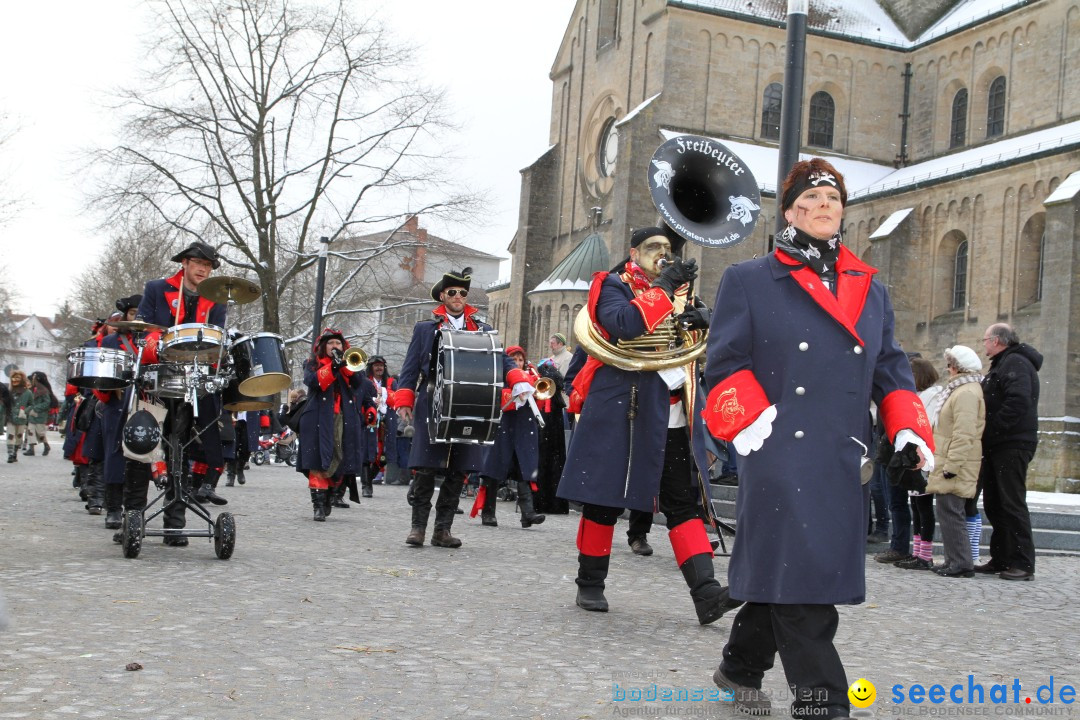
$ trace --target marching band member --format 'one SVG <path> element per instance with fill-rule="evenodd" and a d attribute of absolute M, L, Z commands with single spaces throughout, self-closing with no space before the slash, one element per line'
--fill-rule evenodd
<path fill-rule="evenodd" d="M 309 398 L 300 414 L 300 455 L 295 469 L 308 477 L 314 521 L 323 522 L 332 510 L 333 491 L 343 484 L 343 476 L 356 474 L 362 466 L 363 408 L 374 404 L 374 396 L 371 383 L 364 381 L 361 374 L 348 368 L 344 357 L 349 345 L 341 331 L 326 327 L 315 341 L 311 355 L 304 365 L 304 382 L 308 389 Z"/>
<path fill-rule="evenodd" d="M 732 443 L 740 456 L 736 539 L 729 568 L 730 596 L 745 603 L 735 617 L 714 682 L 732 695 L 736 709 L 755 714 L 768 714 L 772 704 L 760 691 L 762 677 L 779 654 L 794 697 L 792 717 L 834 718 L 849 715 L 847 678 L 833 641 L 839 620 L 835 605 L 864 602 L 868 487 L 859 480 L 871 436 L 870 403 L 876 402 L 890 440 L 901 450 L 910 443 L 928 469 L 933 467 L 931 427 L 915 389 L 909 362 L 893 336 L 894 314 L 885 286 L 872 278 L 876 272 L 841 244 L 840 225 L 847 196 L 843 178 L 826 160 L 798 161 L 784 182 L 779 196 L 788 227 L 778 234 L 775 253 L 729 266 L 719 286 L 708 342 L 706 376 L 709 393 L 703 416 L 712 435 Z"/>
<path fill-rule="evenodd" d="M 215 249 L 204 243 L 195 241 L 170 259 L 181 264 L 181 269 L 171 277 L 152 280 L 146 283 L 136 314 L 136 319 L 168 328 L 178 324 L 194 323 L 209 324 L 223 329 L 226 325 L 226 306 L 198 295 L 198 285 L 220 266 L 220 259 Z M 192 461 L 192 475 L 197 500 L 226 505 L 227 500 L 213 492 L 224 465 L 220 435 L 217 423 L 221 408 L 220 393 L 209 393 L 198 399 L 198 419 L 193 423 L 191 406 L 180 400 L 166 400 L 170 413 L 165 423 L 181 430 L 187 425 L 194 424 L 192 431 L 200 434 L 187 454 Z M 128 459 L 125 465 L 125 509 L 145 509 L 152 472 L 149 464 Z M 186 524 L 186 508 L 181 499 L 167 495 L 163 526 L 167 529 L 183 529 Z M 141 358 L 144 364 L 158 364 L 161 332 L 150 332 Z M 174 546 L 188 546 L 187 537 L 166 534 L 164 544 Z"/>
<path fill-rule="evenodd" d="M 482 445 L 453 443 L 432 443 L 429 437 L 427 421 L 431 399 L 428 394 L 426 379 L 440 328 L 473 331 L 491 331 L 491 326 L 477 319 L 477 309 L 465 303 L 471 282 L 471 268 L 446 274 L 431 288 L 431 298 L 441 304 L 433 310 L 434 318 L 416 323 L 394 394 L 394 406 L 402 423 L 415 426 L 409 465 L 416 470 L 409 496 L 412 507 L 412 526 L 405 543 L 418 548 L 424 544 L 436 474 L 444 475 L 437 502 L 432 545 L 450 548 L 461 547 L 461 541 L 450 532 L 466 475 L 480 469 L 486 448 Z M 503 369 L 515 403 L 520 405 L 534 392 L 527 375 L 504 355 Z"/>
<path fill-rule="evenodd" d="M 482 525 L 497 526 L 496 512 L 496 494 L 499 486 L 516 466 L 517 472 L 518 505 L 521 511 L 520 521 L 523 529 L 543 523 L 547 516 L 535 512 L 532 486 L 537 482 L 539 465 L 539 425 L 529 408 L 515 408 L 508 388 L 504 388 L 502 399 L 503 414 L 493 444 L 488 450 L 481 472 L 481 482 L 470 517 L 474 517 L 481 507 Z M 525 371 L 534 387 L 540 376 L 537 367 L 527 362 L 523 348 L 512 345 L 504 351 L 515 363 L 518 368 Z M 537 401 L 542 413 L 550 403 L 550 399 Z"/>
<path fill-rule="evenodd" d="M 127 405 L 124 401 L 125 393 L 120 391 L 103 392 L 97 391 L 96 395 L 104 406 L 101 418 L 104 450 L 103 473 L 104 477 L 105 525 L 106 529 L 120 529 L 122 522 L 126 458 L 123 454 L 122 435 Z M 137 356 L 137 346 L 132 331 L 118 330 L 103 337 L 100 347 L 123 350 L 131 354 L 133 358 Z M 129 321 L 134 320 L 142 295 L 136 294 L 116 300 L 116 306 L 119 317 L 114 319 Z"/>
<path fill-rule="evenodd" d="M 615 523 L 625 508 L 653 513 L 656 501 L 665 516 L 676 561 L 683 573 L 701 625 L 713 622 L 733 607 L 726 588 L 715 579 L 712 548 L 704 524 L 705 516 L 695 478 L 687 400 L 695 398 L 696 378 L 691 366 L 664 370 L 625 370 L 591 356 L 574 380 L 570 411 L 581 413 L 570 443 L 566 464 L 558 488 L 558 497 L 584 504 L 578 535 L 577 605 L 587 610 L 606 612 L 609 606 L 604 593 Z M 708 329 L 708 310 L 689 294 L 689 284 L 697 275 L 696 261 L 678 258 L 684 239 L 660 227 L 645 227 L 631 234 L 629 259 L 610 272 L 594 274 L 587 309 L 596 329 L 612 340 L 637 338 L 652 332 L 674 316 L 693 333 Z"/>

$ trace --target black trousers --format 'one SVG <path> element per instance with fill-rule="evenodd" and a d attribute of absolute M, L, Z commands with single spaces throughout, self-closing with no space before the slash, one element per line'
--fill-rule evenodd
<path fill-rule="evenodd" d="M 1034 572 L 1035 557 L 1029 511 L 1026 502 L 1026 472 L 1034 452 L 1026 449 L 1002 449 L 988 452 L 984 456 L 980 472 L 980 483 L 983 489 L 983 505 L 986 516 L 993 528 L 990 540 L 990 561 L 996 569 L 1017 569 Z"/>
<path fill-rule="evenodd" d="M 848 685 L 846 674 L 833 642 L 838 624 L 838 614 L 834 605 L 745 603 L 735 616 L 728 642 L 723 651 L 722 672 L 737 684 L 760 689 L 763 674 L 774 666 L 775 656 L 779 653 L 787 681 L 792 690 L 792 717 L 810 720 L 848 716 L 850 708 L 847 697 Z"/>
<path fill-rule="evenodd" d="M 664 513 L 668 530 L 695 518 L 705 519 L 699 493 L 693 477 L 694 469 L 687 428 L 668 428 L 664 461 L 659 490 L 659 511 Z M 615 525 L 624 509 L 590 504 L 584 504 L 583 515 L 586 519 L 602 525 Z M 637 528 L 642 527 L 642 519 L 638 515 Z M 651 528 L 651 514 L 648 518 Z"/>
<path fill-rule="evenodd" d="M 412 527 L 426 528 L 432 506 L 431 501 L 434 492 L 435 478 L 438 473 L 444 475 L 435 507 L 434 530 L 449 530 L 452 525 L 466 475 L 465 472 L 450 470 L 439 470 L 432 468 L 416 468 L 409 496 L 409 502 L 412 507 Z"/>

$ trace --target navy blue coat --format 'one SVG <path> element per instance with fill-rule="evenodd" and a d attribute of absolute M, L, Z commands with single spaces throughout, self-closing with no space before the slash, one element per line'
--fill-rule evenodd
<path fill-rule="evenodd" d="M 122 435 L 131 390 L 130 388 L 120 397 L 111 392 L 108 402 L 102 405 L 103 411 L 102 421 L 103 429 L 104 463 L 104 476 L 106 484 L 123 484 L 126 459 L 123 454 Z M 120 334 L 111 333 L 102 340 L 102 347 L 130 351 L 130 343 L 122 343 Z"/>
<path fill-rule="evenodd" d="M 705 380 L 711 392 L 705 416 L 715 409 L 743 428 L 769 404 L 776 405 L 777 415 L 762 448 L 738 459 L 737 533 L 728 573 L 732 597 L 746 602 L 815 604 L 860 603 L 865 595 L 865 552 L 868 504 L 868 489 L 860 483 L 860 459 L 871 442 L 870 401 L 880 406 L 890 393 L 915 390 L 909 362 L 893 336 L 894 318 L 887 290 L 871 276 L 875 271 L 843 249 L 837 296 L 831 296 L 811 270 L 813 290 L 804 289 L 792 274 L 795 267 L 782 263 L 775 254 L 728 267 L 719 286 L 709 334 Z M 755 404 L 743 380 L 749 378 L 748 371 L 766 396 Z M 857 337 L 837 317 L 846 313 Z M 825 289 L 824 305 L 810 294 Z M 727 404 L 722 408 L 720 392 L 727 389 Z M 846 308 L 834 316 L 825 306 Z"/>
<path fill-rule="evenodd" d="M 177 307 L 173 304 L 178 302 L 183 273 L 183 269 L 172 277 L 152 280 L 146 283 L 137 312 L 137 319 L 167 327 L 177 324 L 175 320 Z M 197 318 L 186 318 L 182 308 L 179 324 L 204 323 L 224 328 L 226 321 L 226 306 L 200 297 L 198 303 Z"/>
<path fill-rule="evenodd" d="M 529 482 L 536 482 L 538 478 L 540 429 L 530 408 L 526 405 L 520 408 L 514 408 L 504 411 L 495 438 L 493 445 L 489 447 L 485 461 L 481 470 L 482 475 L 501 481 L 506 479 L 516 453 L 522 479 Z"/>
<path fill-rule="evenodd" d="M 658 372 L 626 370 L 603 364 L 595 373 L 570 442 L 557 496 L 569 501 L 652 512 L 659 492 L 670 411 L 670 391 Z M 636 338 L 646 332 L 646 324 L 640 310 L 630 302 L 634 297 L 633 290 L 614 272 L 604 279 L 596 305 L 596 321 L 610 334 L 611 340 Z M 632 387 L 637 389 L 637 413 L 632 425 L 628 417 Z M 693 482 L 692 476 L 687 475 L 687 483 Z"/>
<path fill-rule="evenodd" d="M 409 468 L 438 468 L 464 472 L 475 472 L 481 469 L 487 449 L 485 445 L 462 443 L 431 443 L 427 425 L 431 400 L 428 392 L 426 376 L 431 365 L 438 332 L 444 321 L 440 316 L 434 319 L 418 322 L 414 327 L 413 335 L 401 370 L 394 386 L 394 392 L 415 391 L 414 414 L 414 432 L 409 459 Z M 477 330 L 490 331 L 493 327 L 470 316 L 477 311 L 467 305 L 465 311 Z M 514 361 L 504 355 L 504 375 L 518 370 Z"/>
<path fill-rule="evenodd" d="M 308 399 L 300 415 L 300 454 L 296 469 L 303 474 L 311 470 L 326 471 L 332 462 L 334 453 L 334 414 L 335 396 L 340 394 L 341 412 L 343 423 L 342 448 L 343 453 L 341 462 L 336 471 L 336 475 L 359 473 L 363 462 L 363 421 L 359 407 L 374 400 L 370 383 L 363 381 L 362 373 L 353 373 L 347 378 L 339 371 L 334 371 L 334 382 L 324 390 L 320 387 L 317 375 L 319 365 L 309 359 L 304 365 L 304 382 L 308 389 Z"/>

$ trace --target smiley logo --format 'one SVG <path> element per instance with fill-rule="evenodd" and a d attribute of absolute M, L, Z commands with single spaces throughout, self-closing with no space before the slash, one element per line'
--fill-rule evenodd
<path fill-rule="evenodd" d="M 876 689 L 874 685 L 864 678 L 860 678 L 849 687 L 848 696 L 851 704 L 858 708 L 866 708 L 873 704 L 876 699 Z"/>

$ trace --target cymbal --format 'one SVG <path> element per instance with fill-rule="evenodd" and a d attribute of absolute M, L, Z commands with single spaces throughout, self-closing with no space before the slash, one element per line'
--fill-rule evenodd
<path fill-rule="evenodd" d="M 111 327 L 134 332 L 147 331 L 164 331 L 168 329 L 167 327 L 139 320 L 127 321 L 119 320 L 106 323 Z"/>
<path fill-rule="evenodd" d="M 213 276 L 202 281 L 198 287 L 198 294 L 216 303 L 223 303 L 231 301 L 240 304 L 246 304 L 259 298 L 262 293 L 259 285 L 249 280 L 243 278 L 230 276 Z"/>

